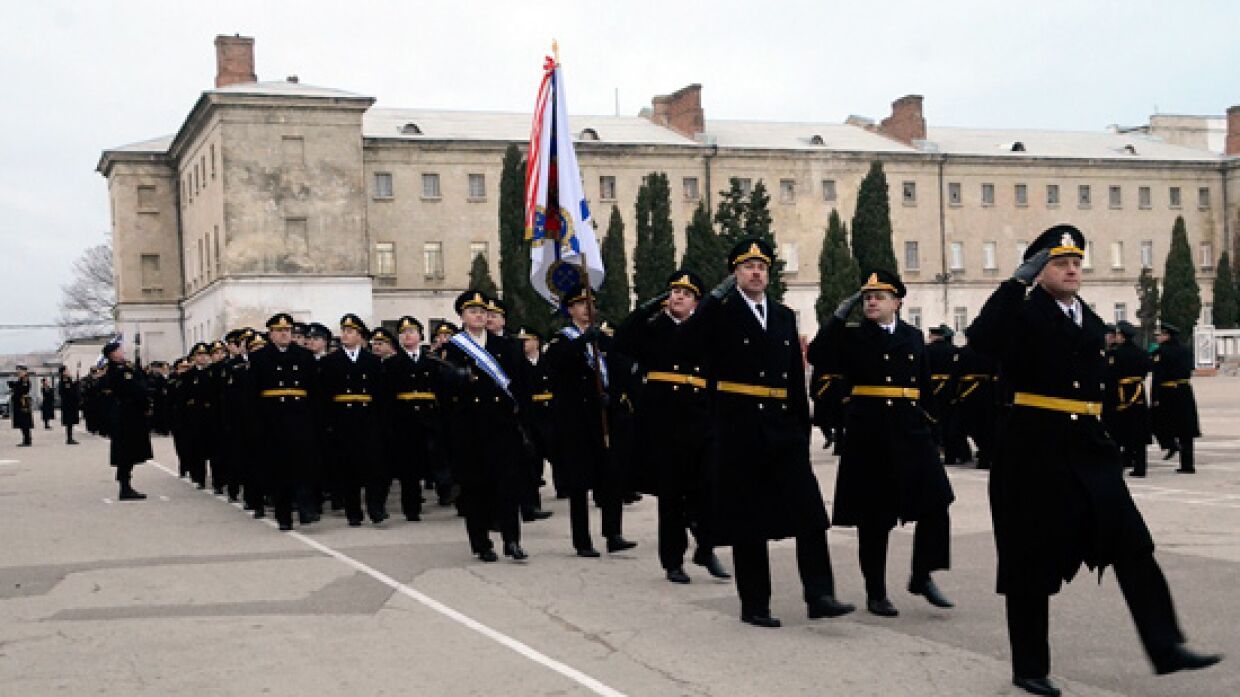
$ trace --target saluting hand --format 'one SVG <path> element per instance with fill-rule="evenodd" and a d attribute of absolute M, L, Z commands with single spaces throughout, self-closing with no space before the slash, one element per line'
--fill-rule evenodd
<path fill-rule="evenodd" d="M 1013 274 L 1012 278 L 1027 286 L 1031 285 L 1049 261 L 1050 255 L 1050 249 L 1042 249 L 1020 265 Z"/>
<path fill-rule="evenodd" d="M 733 274 L 729 274 L 710 292 L 710 296 L 716 300 L 720 300 L 736 286 L 736 279 Z"/>
<path fill-rule="evenodd" d="M 841 320 L 846 320 L 848 316 L 852 313 L 856 306 L 861 302 L 862 292 L 859 291 L 851 295 L 841 302 L 835 311 L 834 316 Z"/>

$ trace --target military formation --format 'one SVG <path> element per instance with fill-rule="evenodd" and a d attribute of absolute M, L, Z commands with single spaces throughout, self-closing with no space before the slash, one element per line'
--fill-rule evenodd
<path fill-rule="evenodd" d="M 1201 436 L 1190 382 L 1192 362 L 1174 327 L 1163 324 L 1153 353 L 1138 345 L 1132 325 L 1106 326 L 1079 296 L 1085 235 L 1067 225 L 1050 228 L 1029 246 L 1017 272 L 995 291 L 957 349 L 949 327 L 932 328 L 928 337 L 898 316 L 906 288 L 895 272 L 873 269 L 803 349 L 795 314 L 766 293 L 776 255 L 763 239 L 742 240 L 727 255 L 731 274 L 710 290 L 691 269 L 674 272 L 662 294 L 641 305 L 614 329 L 597 320 L 592 292 L 580 284 L 561 294 L 562 328 L 546 338 L 525 325 L 510 330 L 506 306 L 478 290 L 465 291 L 454 302 L 460 325 L 443 322 L 427 333 L 410 315 L 372 331 L 355 313 L 342 316 L 334 330 L 277 312 L 261 331 L 241 327 L 169 364 L 140 368 L 114 342 L 104 348 L 106 363 L 79 384 L 61 375 L 61 404 L 79 395 L 88 430 L 109 436 L 121 500 L 144 499 L 131 485 L 132 467 L 151 457 L 150 432 L 172 435 L 181 475 L 265 518 L 270 509 L 281 531 L 320 524 L 326 512 L 338 512 L 351 527 L 385 524 L 393 498 L 406 522 L 421 522 L 427 495 L 462 518 L 470 552 L 483 562 L 527 560 L 521 527 L 550 517 L 540 504 L 544 485 L 568 503 L 571 546 L 579 557 L 594 558 L 635 548 L 623 534 L 624 507 L 647 493 L 658 497 L 658 561 L 669 583 L 691 583 L 686 560 L 719 579 L 734 576 L 743 623 L 775 629 L 768 542 L 792 537 L 808 618 L 840 617 L 856 607 L 837 598 L 828 541 L 830 526 L 856 527 L 867 612 L 890 619 L 899 615 L 887 592 L 888 537 L 897 524 L 915 526 L 907 589 L 940 609 L 954 606 L 932 575 L 950 569 L 950 508 L 955 498 L 945 466 L 966 463 L 990 470 L 990 498 L 998 556 L 997 591 L 1005 596 L 1015 684 L 1032 694 L 1059 695 L 1049 676 L 1048 600 L 1084 566 L 1098 572 L 1113 568 L 1147 654 L 1158 674 L 1205 667 L 1221 658 L 1187 649 L 1147 527 L 1129 494 L 1123 475 L 1147 476 L 1146 446 L 1156 440 L 1186 473 L 1194 472 L 1193 439 Z M 832 515 L 810 462 L 810 434 L 815 424 L 839 458 Z M 28 403 L 29 379 L 23 375 L 12 387 L 14 403 Z M 730 546 L 735 567 L 731 574 L 715 553 Z"/>

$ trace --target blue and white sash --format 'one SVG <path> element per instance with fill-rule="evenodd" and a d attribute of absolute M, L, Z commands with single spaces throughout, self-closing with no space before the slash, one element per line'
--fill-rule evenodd
<path fill-rule="evenodd" d="M 582 333 L 574 325 L 570 325 L 561 329 L 561 333 L 571 340 L 575 340 L 581 337 Z M 609 386 L 609 377 L 606 359 L 604 358 L 600 361 L 599 368 L 604 388 Z M 585 352 L 588 364 L 593 368 L 595 366 L 594 345 L 587 344 Z"/>
<path fill-rule="evenodd" d="M 464 331 L 460 331 L 453 335 L 450 341 L 472 358 L 477 366 L 484 372 L 511 398 L 513 397 L 508 388 L 511 380 L 491 355 Z"/>

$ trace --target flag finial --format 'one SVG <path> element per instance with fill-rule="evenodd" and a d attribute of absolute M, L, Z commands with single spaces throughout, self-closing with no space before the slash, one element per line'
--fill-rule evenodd
<path fill-rule="evenodd" d="M 560 58 L 558 45 L 558 41 L 553 38 L 552 45 L 552 50 L 555 61 L 558 66 L 560 63 Z"/>

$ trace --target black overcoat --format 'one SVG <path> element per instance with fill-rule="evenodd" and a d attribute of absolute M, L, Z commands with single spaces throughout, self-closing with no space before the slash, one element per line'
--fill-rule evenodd
<path fill-rule="evenodd" d="M 244 417 L 238 420 L 234 437 L 247 448 L 252 442 L 258 445 L 258 453 L 244 453 L 243 465 L 260 464 L 251 460 L 261 457 L 261 470 L 272 485 L 306 480 L 312 473 L 316 463 L 321 457 L 314 434 L 320 432 L 322 424 L 319 415 L 318 363 L 310 351 L 296 344 L 291 344 L 283 351 L 273 344 L 268 344 L 249 356 L 248 369 L 236 371 L 235 377 L 245 392 Z M 293 390 L 280 395 L 279 390 Z"/>
<path fill-rule="evenodd" d="M 587 358 L 587 342 L 583 335 L 573 340 L 558 332 L 548 343 L 543 360 L 551 377 L 556 433 L 559 453 L 562 457 L 569 477 L 580 486 L 592 488 L 604 481 L 614 479 L 622 464 L 619 443 L 621 425 L 619 411 L 621 405 L 615 397 L 621 393 L 624 379 L 623 363 L 609 360 L 613 339 L 605 335 L 599 337 L 598 346 L 608 371 L 607 400 L 601 400 L 595 371 Z M 603 409 L 607 410 L 610 448 L 604 448 L 603 427 Z"/>
<path fill-rule="evenodd" d="M 29 377 L 9 381 L 10 394 L 12 429 L 33 429 L 33 400 L 31 394 L 32 387 Z"/>
<path fill-rule="evenodd" d="M 150 404 L 143 372 L 131 363 L 109 362 L 106 372 L 100 381 L 102 392 L 108 395 L 105 410 L 107 417 L 110 442 L 110 463 L 114 466 L 141 463 L 153 458 L 147 418 L 150 412 Z"/>
<path fill-rule="evenodd" d="M 61 406 L 61 424 L 67 426 L 79 424 L 81 405 L 80 382 L 66 373 L 60 380 L 58 388 Z"/>
<path fill-rule="evenodd" d="M 1190 381 L 1193 369 L 1193 357 L 1191 351 L 1173 338 L 1159 345 L 1153 354 L 1152 398 L 1153 402 L 1152 416 L 1153 430 L 1162 443 L 1173 437 L 1197 437 L 1201 435 L 1195 396 Z"/>
<path fill-rule="evenodd" d="M 1104 424 L 1114 440 L 1122 447 L 1143 448 L 1151 442 L 1151 426 L 1145 382 L 1153 364 L 1148 354 L 1135 345 L 1127 341 L 1108 351 L 1106 387 L 1104 405 Z"/>
<path fill-rule="evenodd" d="M 834 497 L 834 521 L 840 525 L 870 525 L 892 527 L 898 522 L 919 520 L 923 515 L 947 508 L 955 497 L 940 461 L 930 419 L 924 409 L 926 395 L 920 392 L 931 384 L 929 364 L 920 330 L 898 319 L 893 332 L 888 332 L 875 322 L 866 320 L 851 328 L 833 316 L 809 345 L 809 361 L 828 372 L 841 374 L 852 386 L 896 387 L 920 390 L 916 399 L 851 396 L 844 406 L 845 438 Z"/>
<path fill-rule="evenodd" d="M 529 392 L 526 369 L 520 364 L 524 359 L 518 354 L 514 342 L 488 333 L 485 348 L 510 380 L 506 391 L 462 349 L 451 343 L 444 346 L 444 360 L 453 366 L 467 370 L 468 377 L 442 370 L 436 392 L 443 398 L 451 464 L 454 480 L 466 486 L 494 485 L 513 493 L 520 482 L 521 462 L 525 456 L 522 418 L 529 405 Z"/>
<path fill-rule="evenodd" d="M 1098 417 L 1059 412 L 1039 408 L 1009 406 L 1000 417 L 998 449 L 990 474 L 990 499 L 998 559 L 997 588 L 1000 593 L 1053 594 L 1085 564 L 1100 571 L 1119 557 L 1152 551 L 1154 542 L 1126 487 L 1120 451 Z M 1008 280 L 995 291 L 967 332 L 970 346 L 999 360 L 1003 394 L 1020 392 L 1101 404 L 1105 387 L 1106 358 L 1103 321 L 1082 301 L 1083 326 L 1071 321 L 1050 294 L 1037 285 L 1029 293 L 1018 281 Z"/>
<path fill-rule="evenodd" d="M 711 448 L 710 403 L 702 362 L 682 353 L 677 347 L 676 336 L 683 326 L 663 311 L 652 314 L 638 310 L 632 313 L 616 332 L 614 350 L 630 357 L 636 362 L 642 385 L 635 393 L 635 463 L 637 471 L 636 483 L 640 491 L 652 494 L 682 495 L 688 492 L 702 491 L 710 479 Z M 647 377 L 653 372 L 671 374 L 694 379 L 695 383 L 676 383 Z"/>
<path fill-rule="evenodd" d="M 760 397 L 716 391 L 711 405 L 717 484 L 710 518 L 720 545 L 784 538 L 824 531 L 831 523 L 810 461 L 809 446 L 811 425 L 804 362 L 794 313 L 788 307 L 768 301 L 768 321 L 765 331 L 739 292 L 733 288 L 719 301 L 709 297 L 686 323 L 677 339 L 686 354 L 702 361 L 711 386 L 724 381 L 786 390 L 786 398 Z"/>
<path fill-rule="evenodd" d="M 324 467 L 343 483 L 359 486 L 376 481 L 390 470 L 382 458 L 381 430 L 384 419 L 382 411 L 386 398 L 380 359 L 366 349 L 360 347 L 356 362 L 351 360 L 343 348 L 326 355 L 317 363 L 323 423 L 327 430 L 328 454 Z M 370 397 L 369 401 L 345 401 L 351 398 Z"/>

